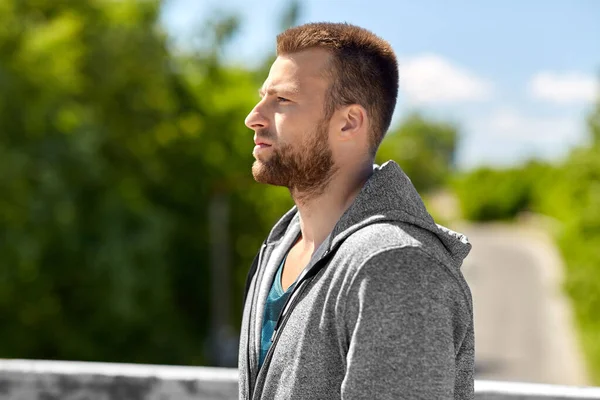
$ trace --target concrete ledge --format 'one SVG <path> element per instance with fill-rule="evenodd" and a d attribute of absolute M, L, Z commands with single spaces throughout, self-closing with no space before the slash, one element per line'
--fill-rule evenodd
<path fill-rule="evenodd" d="M 233 400 L 238 398 L 237 386 L 238 372 L 234 369 L 150 365 L 30 360 L 0 360 L 0 400 Z M 481 400 L 545 400 L 600 399 L 600 388 L 575 387 L 520 383 L 488 381 L 475 381 L 476 399 Z"/>
<path fill-rule="evenodd" d="M 476 399 L 487 400 L 522 399 L 523 400 L 558 400 L 581 399 L 600 399 L 600 388 L 551 385 L 527 383 L 506 382 L 475 380 Z"/>
<path fill-rule="evenodd" d="M 101 363 L 21 360 L 0 360 L 0 400 L 7 400 L 224 400 L 237 399 L 237 370 L 216 368 Z"/>

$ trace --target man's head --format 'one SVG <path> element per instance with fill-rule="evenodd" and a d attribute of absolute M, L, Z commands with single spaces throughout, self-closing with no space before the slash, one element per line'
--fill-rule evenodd
<path fill-rule="evenodd" d="M 398 74 L 396 58 L 389 44 L 366 30 L 349 24 L 327 23 L 311 23 L 286 30 L 277 37 L 277 57 L 261 90 L 261 99 L 246 119 L 246 125 L 255 131 L 255 142 L 269 145 L 255 150 L 256 161 L 252 169 L 256 181 L 286 186 L 292 190 L 315 192 L 323 189 L 336 171 L 358 160 L 372 160 L 389 126 L 395 105 L 398 89 Z"/>

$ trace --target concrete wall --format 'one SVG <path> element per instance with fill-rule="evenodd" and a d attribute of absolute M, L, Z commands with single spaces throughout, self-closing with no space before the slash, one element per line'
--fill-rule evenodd
<path fill-rule="evenodd" d="M 18 360 L 0 360 L 0 400 L 232 400 L 237 399 L 237 370 L 216 368 L 120 364 Z M 475 381 L 476 396 L 477 400 L 543 400 L 592 399 L 600 400 L 600 388 L 584 388 L 531 384 L 508 383 L 485 381 Z"/>

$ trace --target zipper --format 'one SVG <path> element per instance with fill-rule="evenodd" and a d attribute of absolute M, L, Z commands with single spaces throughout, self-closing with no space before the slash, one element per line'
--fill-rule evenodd
<path fill-rule="evenodd" d="M 294 289 L 284 304 L 277 320 L 271 340 L 271 344 L 263 362 L 261 369 L 268 368 L 276 345 L 283 329 L 289 318 L 294 307 L 296 306 L 311 280 L 318 272 L 326 266 L 329 257 L 334 251 L 326 251 L 323 255 L 311 268 L 304 270 L 300 276 Z M 249 399 L 253 399 L 251 395 Z"/>
<path fill-rule="evenodd" d="M 252 327 L 251 325 L 252 319 L 251 317 L 253 305 L 255 304 L 255 299 L 256 287 L 258 282 L 256 280 L 251 295 L 251 301 L 249 311 L 250 315 L 248 316 L 247 329 L 246 354 L 246 360 L 247 364 L 246 367 L 247 377 L 246 381 L 247 387 L 248 399 L 252 399 L 252 388 L 253 386 L 251 380 L 252 380 L 250 360 L 250 335 Z M 264 242 L 261 247 L 259 252 L 256 271 L 251 279 L 255 279 L 260 268 L 262 263 L 262 258 L 263 252 L 266 247 Z"/>

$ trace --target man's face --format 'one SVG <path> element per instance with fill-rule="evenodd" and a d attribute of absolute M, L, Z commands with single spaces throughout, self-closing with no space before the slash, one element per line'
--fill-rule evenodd
<path fill-rule="evenodd" d="M 288 187 L 292 191 L 307 194 L 320 194 L 335 171 L 333 158 L 329 142 L 329 121 L 325 119 L 325 97 L 329 83 L 324 74 L 329 56 L 325 50 L 311 49 L 297 53 L 278 57 L 273 64 L 268 77 L 260 91 L 261 99 L 247 117 L 245 123 L 249 128 L 255 131 L 254 140 L 256 144 L 253 153 L 256 160 L 252 168 L 254 178 L 258 182 Z"/>

